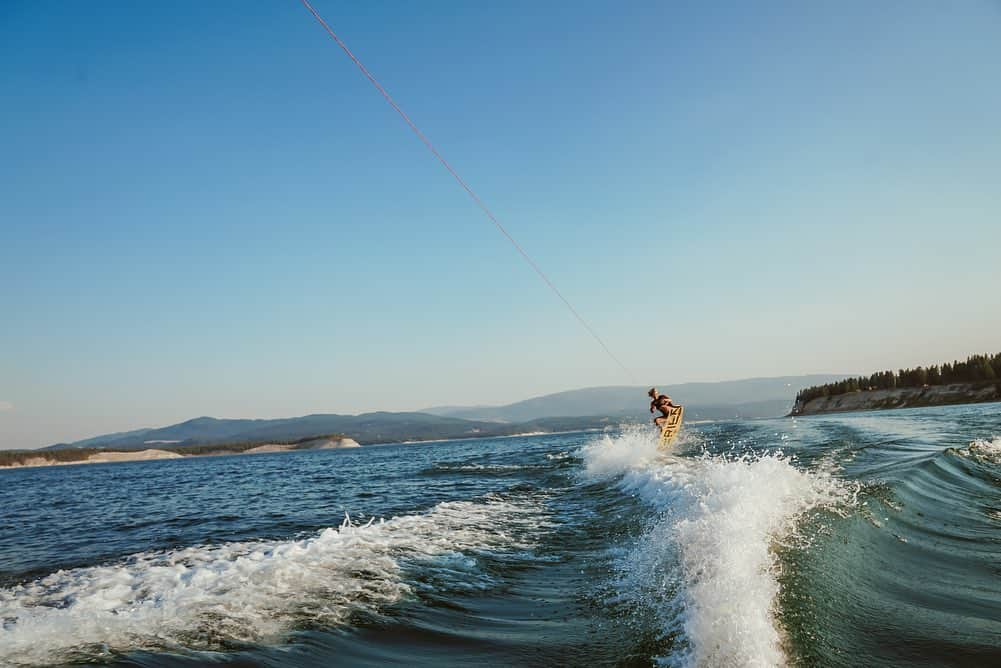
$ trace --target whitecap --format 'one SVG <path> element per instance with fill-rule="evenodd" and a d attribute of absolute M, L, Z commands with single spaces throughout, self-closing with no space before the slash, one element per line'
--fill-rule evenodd
<path fill-rule="evenodd" d="M 491 500 L 484 502 L 444 502 L 425 513 L 358 525 L 346 518 L 342 525 L 299 540 L 228 543 L 193 547 L 167 552 L 137 554 L 121 563 L 62 571 L 0 591 L 0 666 L 49 664 L 74 657 L 142 649 L 185 648 L 208 649 L 235 642 L 274 642 L 300 624 L 331 626 L 347 623 L 355 612 L 375 613 L 409 595 L 415 586 L 407 579 L 407 569 L 414 566 L 433 572 L 436 566 L 445 570 L 458 589 L 489 586 L 489 578 L 471 559 L 481 552 L 531 549 L 524 536 L 545 524 L 540 503 Z"/>
<path fill-rule="evenodd" d="M 645 533 L 619 560 L 618 597 L 652 609 L 662 636 L 673 640 L 671 653 L 659 661 L 669 666 L 777 666 L 785 663 L 779 626 L 774 615 L 779 586 L 774 545 L 793 536 L 798 518 L 815 507 L 842 504 L 851 500 L 850 490 L 826 473 L 801 471 L 778 453 L 732 459 L 720 456 L 680 457 L 658 453 L 654 434 L 632 430 L 617 438 L 607 437 L 583 448 L 587 476 L 615 478 L 615 484 L 624 494 L 634 495 L 656 512 Z"/>
<path fill-rule="evenodd" d="M 992 440 L 978 439 L 970 443 L 968 447 L 957 451 L 957 453 L 966 456 L 971 456 L 983 461 L 994 464 L 1001 464 L 1001 437 L 994 437 Z"/>

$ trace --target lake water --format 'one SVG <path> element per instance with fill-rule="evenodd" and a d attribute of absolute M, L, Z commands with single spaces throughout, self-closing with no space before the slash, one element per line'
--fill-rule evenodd
<path fill-rule="evenodd" d="M 978 666 L 1001 665 L 1001 403 L 970 406 L 690 425 L 671 455 L 658 454 L 651 429 L 255 455 L 0 471 L 0 665 L 233 666 L 512 666 L 612 665 L 625 666 Z"/>

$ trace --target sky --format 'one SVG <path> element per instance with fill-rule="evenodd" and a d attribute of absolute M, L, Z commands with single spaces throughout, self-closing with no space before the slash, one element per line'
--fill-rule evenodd
<path fill-rule="evenodd" d="M 0 448 L 31 447 L 200 416 L 257 417 L 415 409 L 442 404 L 496 404 L 578 387 L 704 381 L 819 372 L 865 373 L 1001 350 L 1001 85 L 1001 4 L 995 1 L 787 3 L 574 2 L 436 3 L 314 1 L 317 9 L 476 191 L 629 370 L 618 367 L 461 190 L 299 2 L 66 3 L 7 0 L 0 13 Z"/>

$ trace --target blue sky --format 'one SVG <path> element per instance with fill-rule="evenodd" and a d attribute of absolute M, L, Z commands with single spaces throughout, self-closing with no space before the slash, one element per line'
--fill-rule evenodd
<path fill-rule="evenodd" d="M 164 424 L 199 415 L 261 417 L 511 401 L 560 389 L 630 382 L 524 263 L 298 2 L 3 3 L 0 17 L 0 447 L 35 447 L 107 431 Z M 939 361 L 999 348 L 1001 215 L 1001 5 L 995 2 L 722 3 L 703 8 L 691 3 L 346 3 L 316 0 L 315 5 L 643 384 L 818 372 L 859 372 Z"/>

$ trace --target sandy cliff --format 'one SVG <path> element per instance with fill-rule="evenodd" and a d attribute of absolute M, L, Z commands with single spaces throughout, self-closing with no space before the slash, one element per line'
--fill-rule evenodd
<path fill-rule="evenodd" d="M 125 452 L 101 452 L 90 455 L 87 459 L 72 461 L 58 461 L 52 458 L 42 455 L 29 458 L 21 462 L 1 467 L 0 468 L 9 468 L 81 464 L 155 460 L 162 459 L 174 459 L 183 458 L 179 453 L 153 449 Z"/>
<path fill-rule="evenodd" d="M 264 444 L 245 451 L 245 454 L 250 454 L 296 450 L 337 449 L 362 447 L 353 439 L 344 437 L 336 439 L 324 438 L 316 439 L 299 443 L 293 445 L 281 444 Z"/>
<path fill-rule="evenodd" d="M 298 450 L 309 450 L 355 448 L 361 447 L 353 438 L 335 438 L 323 437 L 290 445 L 284 444 L 265 444 L 240 452 L 222 451 L 188 455 L 173 451 L 150 449 L 135 451 L 107 451 L 94 453 L 85 458 L 60 461 L 44 453 L 28 457 L 0 468 L 11 468 L 102 463 L 170 459 L 216 455 L 249 454 Z"/>
<path fill-rule="evenodd" d="M 965 384 L 957 384 L 928 386 L 920 388 L 900 388 L 889 390 L 869 390 L 813 399 L 806 402 L 797 402 L 790 414 L 794 416 L 839 412 L 902 408 L 1001 401 L 1001 383 L 979 384 Z"/>

